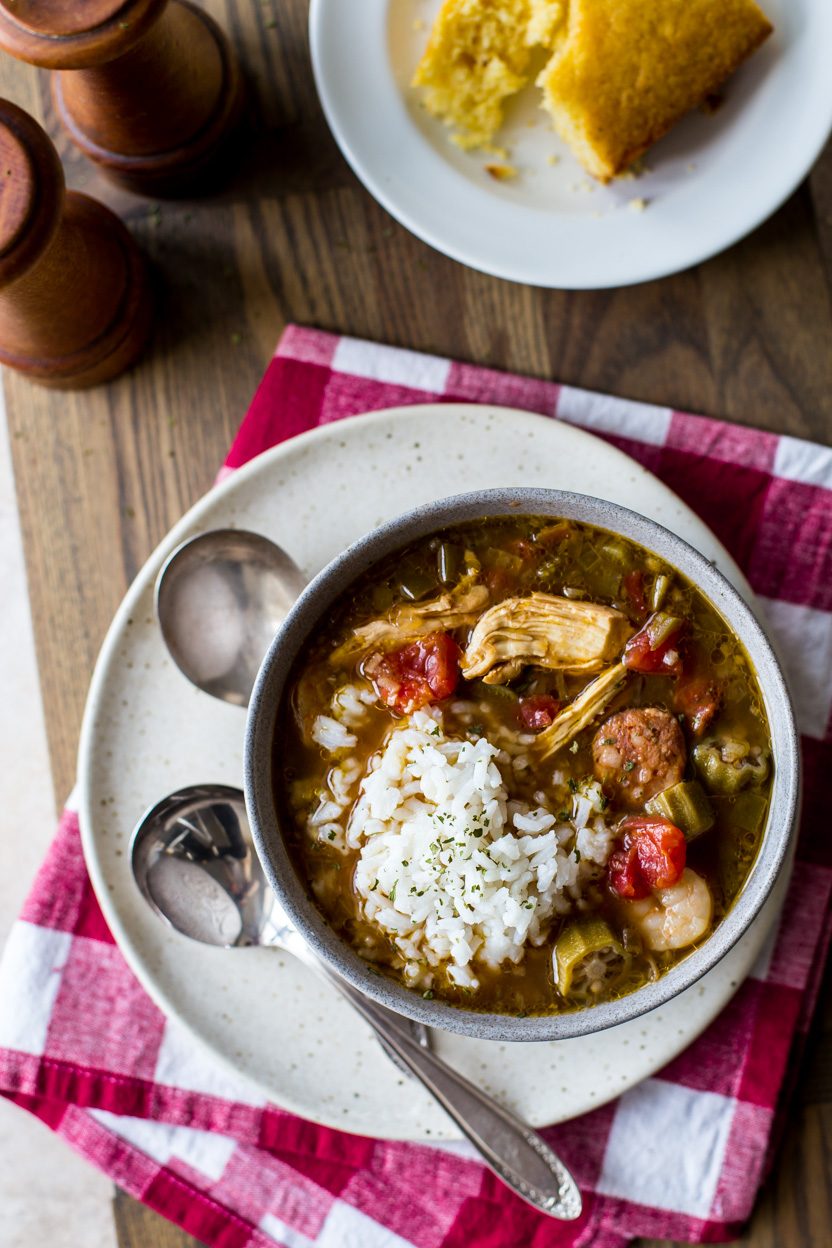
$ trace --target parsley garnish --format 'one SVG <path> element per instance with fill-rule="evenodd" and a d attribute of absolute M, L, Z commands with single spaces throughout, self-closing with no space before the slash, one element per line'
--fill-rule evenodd
<path fill-rule="evenodd" d="M 631 772 L 635 766 L 635 762 L 631 760 L 624 763 L 623 768 L 625 772 Z"/>
<path fill-rule="evenodd" d="M 576 848 L 574 851 L 574 855 L 576 863 L 580 863 L 581 857 L 580 851 Z"/>
<path fill-rule="evenodd" d="M 395 902 L 398 880 L 396 880 L 393 885 L 388 894 L 388 899 Z"/>

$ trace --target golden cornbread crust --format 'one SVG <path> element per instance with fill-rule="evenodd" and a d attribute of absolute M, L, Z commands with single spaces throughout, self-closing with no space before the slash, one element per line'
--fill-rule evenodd
<path fill-rule="evenodd" d="M 562 0 L 446 0 L 434 23 L 426 51 L 415 73 L 413 84 L 426 87 L 424 102 L 427 109 L 448 124 L 459 126 L 463 132 L 454 136 L 454 141 L 464 148 L 491 147 L 491 139 L 502 123 L 505 100 L 526 86 L 532 47 L 550 42 L 555 27 L 563 15 Z"/>
<path fill-rule="evenodd" d="M 603 182 L 620 173 L 680 119 L 715 90 L 768 36 L 774 28 L 752 0 L 570 0 L 568 26 L 553 56 L 537 80 L 558 132 L 573 148 L 590 173 Z"/>

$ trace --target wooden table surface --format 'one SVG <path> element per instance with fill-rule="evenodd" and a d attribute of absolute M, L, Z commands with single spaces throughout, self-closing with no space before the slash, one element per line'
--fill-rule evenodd
<path fill-rule="evenodd" d="M 0 54 L 0 91 L 43 121 L 60 146 L 69 185 L 100 197 L 121 213 L 154 266 L 159 307 L 151 347 L 138 367 L 113 385 L 77 394 L 50 393 L 6 371 L 4 383 L 56 799 L 62 804 L 73 785 L 79 728 L 90 675 L 110 619 L 137 570 L 173 523 L 209 488 L 285 324 L 290 320 L 727 419 L 831 444 L 832 432 L 832 146 L 789 202 L 753 235 L 708 263 L 674 277 L 622 290 L 580 293 L 539 290 L 486 277 L 445 258 L 407 233 L 365 193 L 338 152 L 317 104 L 306 39 L 307 0 L 211 0 L 205 5 L 232 36 L 247 73 L 252 95 L 246 133 L 223 191 L 198 201 L 155 204 L 109 187 L 62 136 L 55 122 L 46 75 Z M 750 1248 L 827 1248 L 832 1242 L 832 978 L 828 976 L 780 1154 L 742 1243 Z M 193 1241 L 119 1191 L 113 1212 L 121 1248 L 182 1248 Z"/>

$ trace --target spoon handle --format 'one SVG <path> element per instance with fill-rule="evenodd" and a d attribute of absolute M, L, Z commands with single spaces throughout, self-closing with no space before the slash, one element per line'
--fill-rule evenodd
<path fill-rule="evenodd" d="M 343 994 L 372 1027 L 385 1047 L 392 1051 L 435 1097 L 478 1151 L 484 1161 L 505 1184 L 540 1211 L 560 1220 L 575 1220 L 582 1213 L 581 1193 L 570 1172 L 537 1132 L 451 1068 L 429 1048 L 423 1047 L 412 1036 L 404 1019 L 369 999 L 319 963 L 315 968 Z"/>

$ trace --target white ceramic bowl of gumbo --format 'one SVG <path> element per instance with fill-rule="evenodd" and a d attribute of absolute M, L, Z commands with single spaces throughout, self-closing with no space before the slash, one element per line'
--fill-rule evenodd
<path fill-rule="evenodd" d="M 663 1005 L 710 970 L 743 935 L 767 899 L 786 857 L 799 806 L 801 765 L 798 734 L 787 685 L 773 648 L 752 610 L 719 570 L 687 543 L 659 524 L 616 504 L 567 491 L 511 488 L 464 494 L 428 504 L 383 525 L 352 545 L 318 574 L 294 605 L 263 662 L 249 707 L 244 760 L 246 800 L 256 846 L 267 877 L 289 916 L 319 957 L 358 989 L 397 1012 L 430 1026 L 486 1039 L 506 1041 L 547 1041 L 587 1034 L 620 1024 Z M 710 937 L 656 980 L 619 999 L 572 1012 L 525 1016 L 481 1012 L 427 998 L 381 975 L 369 973 L 365 962 L 333 931 L 308 895 L 307 885 L 298 878 L 287 848 L 274 798 L 273 737 L 276 719 L 294 663 L 336 599 L 359 577 L 385 556 L 420 538 L 459 523 L 493 517 L 561 516 L 621 535 L 663 559 L 695 584 L 739 639 L 754 668 L 769 722 L 774 776 L 767 821 L 757 858 L 737 899 Z"/>

